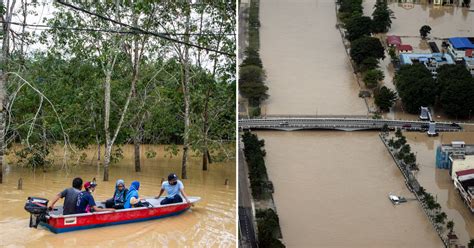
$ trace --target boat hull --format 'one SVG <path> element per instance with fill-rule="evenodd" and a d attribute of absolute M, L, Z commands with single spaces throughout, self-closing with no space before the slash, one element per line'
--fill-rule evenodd
<path fill-rule="evenodd" d="M 158 219 L 182 214 L 190 208 L 192 203 L 180 203 L 178 204 L 173 204 L 155 207 L 146 207 L 118 210 L 114 212 L 101 212 L 81 214 L 69 215 L 48 216 L 45 222 L 39 223 L 54 233 L 60 233 L 108 226 L 132 223 Z"/>

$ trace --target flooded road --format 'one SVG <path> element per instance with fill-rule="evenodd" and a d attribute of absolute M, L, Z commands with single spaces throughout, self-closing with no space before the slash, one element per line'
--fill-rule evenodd
<path fill-rule="evenodd" d="M 289 247 L 444 247 L 427 219 L 417 201 L 411 201 L 395 207 L 387 198 L 390 192 L 410 198 L 414 197 L 406 188 L 403 177 L 379 138 L 376 132 L 262 132 L 257 135 L 265 140 L 266 162 L 268 172 L 275 189 L 274 198 L 279 216 L 285 244 Z"/>
<path fill-rule="evenodd" d="M 260 30 L 261 48 L 260 53 L 267 76 L 266 84 L 269 88 L 269 98 L 262 107 L 262 114 L 304 114 L 311 115 L 342 114 L 365 115 L 367 111 L 364 101 L 358 97 L 359 87 L 357 83 L 343 45 L 339 32 L 335 27 L 336 23 L 335 6 L 334 1 L 294 0 L 260 0 L 260 16 L 261 26 Z"/>
<path fill-rule="evenodd" d="M 95 199 L 106 199 L 112 196 L 116 179 L 124 179 L 128 187 L 133 179 L 141 182 L 140 197 L 155 196 L 159 193 L 161 180 L 171 172 L 176 172 L 180 176 L 181 159 L 180 155 L 170 158 L 164 157 L 165 153 L 162 146 L 142 146 L 142 172 L 135 174 L 133 160 L 133 146 L 123 146 L 124 158 L 116 164 L 111 165 L 110 172 L 111 182 L 102 182 L 102 170 L 97 168 L 96 161 L 93 157 L 94 151 L 89 151 L 86 164 L 69 168 L 68 172 L 63 171 L 37 172 L 12 166 L 7 167 L 3 184 L 0 184 L 0 247 L 69 247 L 73 246 L 92 247 L 128 247 L 132 246 L 151 247 L 235 247 L 236 235 L 236 219 L 235 161 L 210 164 L 209 171 L 205 172 L 201 170 L 200 157 L 191 157 L 188 172 L 189 179 L 183 180 L 186 192 L 189 196 L 200 196 L 202 199 L 195 207 L 179 216 L 144 222 L 93 229 L 60 234 L 54 234 L 42 228 L 34 229 L 28 228 L 29 216 L 23 208 L 27 196 L 37 196 L 51 199 L 59 192 L 65 188 L 71 186 L 71 182 L 74 177 L 79 176 L 85 181 L 97 177 L 98 185 L 94 194 Z M 158 152 L 155 158 L 147 159 L 144 153 L 148 150 L 152 150 Z M 17 190 L 17 180 L 23 177 L 23 190 Z M 229 179 L 229 185 L 224 185 L 225 179 Z M 62 205 L 62 200 L 57 204 Z"/>
<path fill-rule="evenodd" d="M 453 220 L 455 224 L 454 230 L 459 238 L 461 244 L 467 244 L 474 235 L 474 218 L 463 201 L 458 192 L 455 188 L 449 174 L 449 170 L 436 169 L 436 148 L 441 144 L 447 144 L 455 140 L 462 140 L 469 144 L 474 144 L 474 133 L 471 132 L 467 133 L 444 133 L 436 138 L 428 138 L 425 134 L 415 133 L 406 133 L 405 135 L 412 149 L 417 155 L 417 160 L 420 165 L 420 170 L 417 175 L 420 184 L 429 192 L 436 196 L 440 205 L 447 215 L 449 220 Z"/>

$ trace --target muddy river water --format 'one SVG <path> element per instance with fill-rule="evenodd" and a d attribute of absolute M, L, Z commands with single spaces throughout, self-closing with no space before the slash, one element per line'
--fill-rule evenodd
<path fill-rule="evenodd" d="M 54 234 L 42 228 L 34 229 L 28 228 L 29 216 L 23 208 L 27 196 L 35 196 L 51 198 L 63 189 L 70 186 L 73 178 L 79 176 L 88 181 L 96 176 L 99 184 L 93 196 L 97 199 L 103 199 L 110 198 L 113 193 L 115 180 L 120 178 L 125 180 L 127 187 L 134 179 L 141 182 L 140 193 L 141 197 L 158 195 L 161 180 L 171 172 L 180 172 L 181 156 L 166 157 L 162 146 L 144 146 L 142 152 L 153 149 L 158 155 L 154 158 L 148 159 L 142 153 L 142 172 L 135 174 L 133 162 L 133 146 L 123 146 L 124 159 L 111 166 L 110 173 L 111 182 L 102 182 L 102 169 L 98 169 L 96 160 L 92 159 L 93 151 L 88 151 L 88 162 L 84 165 L 71 167 L 66 171 L 33 172 L 13 165 L 7 167 L 4 177 L 4 183 L 0 185 L 0 247 L 129 247 L 133 246 L 150 247 L 235 247 L 236 235 L 235 220 L 236 216 L 235 161 L 211 164 L 208 172 L 201 171 L 200 161 L 199 157 L 191 157 L 188 172 L 188 179 L 183 180 L 187 194 L 191 196 L 199 196 L 203 199 L 188 211 L 178 216 L 151 221 L 86 230 L 60 234 Z M 16 190 L 19 177 L 23 178 L 23 190 Z M 227 178 L 229 185 L 224 185 Z"/>
<path fill-rule="evenodd" d="M 386 196 L 391 192 L 413 198 L 405 186 L 403 178 L 383 144 L 375 132 L 354 132 L 312 131 L 290 132 L 258 131 L 259 137 L 265 139 L 267 170 L 275 188 L 274 198 L 280 219 L 284 242 L 289 247 L 443 247 L 442 243 L 417 202 L 413 201 L 394 207 Z M 358 97 L 359 89 L 338 31 L 335 27 L 336 21 L 334 1 L 288 0 L 260 0 L 261 40 L 261 54 L 267 77 L 270 97 L 263 109 L 263 114 L 334 114 L 365 115 L 367 111 L 364 101 Z M 435 169 L 435 150 L 437 145 L 452 134 L 435 138 L 429 138 L 422 134 L 407 134 L 409 143 L 413 145 L 422 166 L 418 176 L 421 183 L 430 192 L 437 196 L 449 219 L 453 219 L 461 244 L 466 244 L 474 234 L 472 218 L 455 191 L 446 171 Z M 427 18 L 435 36 L 472 35 L 473 15 L 459 8 L 444 9 L 415 5 L 410 11 L 395 4 L 391 4 L 397 17 L 393 25 L 393 32 L 414 36 L 418 35 L 419 23 Z M 414 115 L 391 113 L 388 118 L 415 119 Z M 372 9 L 373 1 L 364 1 L 364 7 Z"/>

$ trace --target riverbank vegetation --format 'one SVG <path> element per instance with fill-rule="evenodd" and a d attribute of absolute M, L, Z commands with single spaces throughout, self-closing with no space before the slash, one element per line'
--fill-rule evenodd
<path fill-rule="evenodd" d="M 270 181 L 269 182 L 264 159 L 266 153 L 264 149 L 264 140 L 259 140 L 257 135 L 245 130 L 242 138 L 244 145 L 244 149 L 243 149 L 249 171 L 249 179 L 253 198 L 257 200 L 267 200 L 272 199 L 271 195 L 273 191 Z M 285 247 L 278 238 L 281 237 L 281 232 L 279 224 L 279 219 L 277 214 L 272 208 L 261 210 L 257 210 L 256 214 L 257 222 L 259 247 Z"/>
<path fill-rule="evenodd" d="M 120 145 L 133 144 L 135 148 L 135 171 L 140 171 L 140 144 L 167 144 L 175 154 L 179 146 L 182 151 L 182 178 L 187 178 L 186 171 L 190 150 L 202 156 L 202 169 L 207 170 L 212 159 L 231 159 L 236 156 L 228 144 L 234 142 L 235 132 L 235 2 L 215 2 L 204 5 L 184 2 L 140 3 L 90 2 L 74 1 L 66 4 L 56 2 L 51 6 L 54 11 L 44 23 L 45 30 L 34 32 L 29 29 L 8 27 L 8 33 L 18 33 L 16 39 L 3 35 L 4 43 L 12 44 L 6 52 L 8 61 L 3 68 L 8 79 L 5 84 L 7 91 L 7 104 L 5 108 L 5 135 L 9 145 L 20 143 L 24 148 L 16 154 L 28 166 L 41 168 L 49 166 L 48 156 L 54 145 L 61 144 L 64 148 L 64 167 L 69 163 L 66 159 L 70 153 L 76 153 L 89 147 L 97 147 L 97 159 L 102 160 L 104 172 L 103 180 L 108 181 L 110 164 L 120 157 Z M 25 10 L 29 5 L 14 7 L 24 11 L 25 22 L 32 10 Z M 147 151 L 147 157 L 153 157 L 153 151 Z"/>
<path fill-rule="evenodd" d="M 282 248 L 286 246 L 278 239 L 281 236 L 280 232 L 279 219 L 277 213 L 272 209 L 267 209 L 265 210 L 257 210 L 256 216 L 257 220 L 258 235 L 258 239 L 259 247 L 264 248 Z"/>
<path fill-rule="evenodd" d="M 259 15 L 259 0 L 251 0 L 250 4 L 248 20 L 248 45 L 244 53 L 244 58 L 240 66 L 239 75 L 239 93 L 248 100 L 249 108 L 249 116 L 260 116 L 260 106 L 261 102 L 268 98 L 268 93 L 267 95 L 268 88 L 265 84 L 265 74 L 259 52 L 260 47 L 259 30 L 260 26 Z"/>
<path fill-rule="evenodd" d="M 339 0 L 338 18 L 340 19 L 344 28 L 346 29 L 345 38 L 351 42 L 350 51 L 350 56 L 355 64 L 355 70 L 360 73 L 366 87 L 374 90 L 375 103 L 381 111 L 388 111 L 390 107 L 394 104 L 396 98 L 393 95 L 394 92 L 386 88 L 380 88 L 379 84 L 384 78 L 383 72 L 379 71 L 379 60 L 385 58 L 385 51 L 379 39 L 371 36 L 374 34 L 381 33 L 386 33 L 391 27 L 392 19 L 395 18 L 392 11 L 388 8 L 387 2 L 383 0 L 376 1 L 373 12 L 371 17 L 363 15 L 362 0 Z"/>

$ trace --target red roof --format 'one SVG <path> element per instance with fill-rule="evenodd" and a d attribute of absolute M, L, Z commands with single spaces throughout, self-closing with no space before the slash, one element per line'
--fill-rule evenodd
<path fill-rule="evenodd" d="M 401 40 L 399 36 L 391 35 L 393 36 L 387 36 L 387 43 L 391 45 L 399 45 L 401 44 Z"/>
<path fill-rule="evenodd" d="M 458 171 L 456 173 L 457 176 L 461 176 L 470 174 L 474 174 L 474 169 L 470 169 L 466 170 Z"/>
<path fill-rule="evenodd" d="M 473 57 L 473 50 L 471 49 L 467 49 L 465 52 L 465 56 L 468 57 Z"/>
<path fill-rule="evenodd" d="M 402 44 L 397 46 L 398 50 L 408 51 L 412 51 L 413 49 L 411 45 Z"/>

